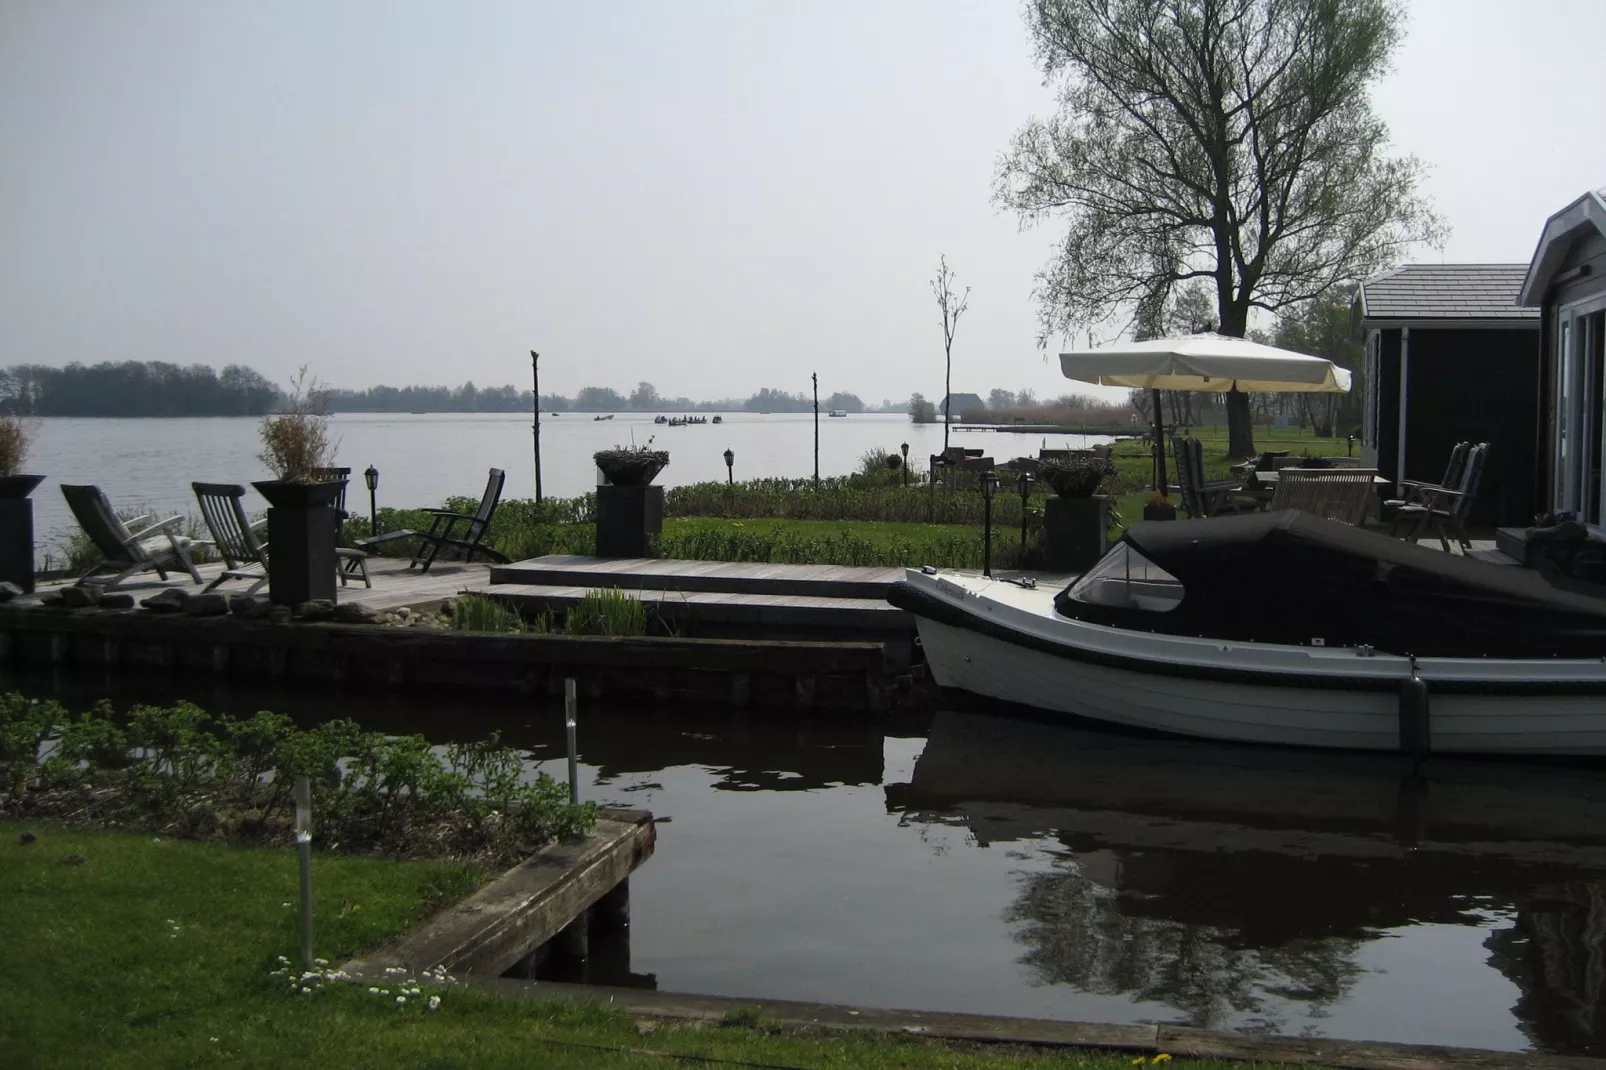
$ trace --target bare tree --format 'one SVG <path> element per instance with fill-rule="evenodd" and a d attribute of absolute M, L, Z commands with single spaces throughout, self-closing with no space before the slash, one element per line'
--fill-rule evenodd
<path fill-rule="evenodd" d="M 944 452 L 948 450 L 951 419 L 950 405 L 951 399 L 951 352 L 958 321 L 967 308 L 970 287 L 966 287 L 961 295 L 955 291 L 954 274 L 948 266 L 945 255 L 940 258 L 939 273 L 930 283 L 942 316 L 945 351 L 945 393 L 942 409 L 944 428 Z"/>
<path fill-rule="evenodd" d="M 1029 223 L 1062 216 L 1069 225 L 1058 255 L 1037 277 L 1042 341 L 1124 315 L 1155 320 L 1179 285 L 1198 278 L 1213 291 L 1218 331 L 1242 338 L 1254 308 L 1275 312 L 1392 265 L 1412 243 L 1438 241 L 1444 226 L 1418 192 L 1423 167 L 1415 158 L 1387 156 L 1387 127 L 1372 111 L 1368 90 L 1385 72 L 1403 31 L 1400 0 L 1027 0 L 1027 18 L 1041 68 L 1059 90 L 1060 113 L 1020 129 L 1000 163 L 995 198 Z M 1228 395 L 1229 452 L 1236 457 L 1254 452 L 1248 399 L 1234 391 Z"/>

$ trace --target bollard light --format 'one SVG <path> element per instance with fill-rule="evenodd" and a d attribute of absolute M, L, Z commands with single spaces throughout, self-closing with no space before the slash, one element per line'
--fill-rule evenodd
<path fill-rule="evenodd" d="M 991 579 L 991 504 L 1000 481 L 995 471 L 989 469 L 980 476 L 981 490 L 984 502 L 984 575 Z"/>
<path fill-rule="evenodd" d="M 734 454 L 732 450 L 728 448 L 723 453 L 724 460 L 727 466 L 728 481 L 728 485 L 733 485 L 733 474 Z"/>
<path fill-rule="evenodd" d="M 377 527 L 376 493 L 379 481 L 379 473 L 376 467 L 371 464 L 364 472 L 364 480 L 370 496 L 370 502 L 371 536 L 378 534 Z"/>
<path fill-rule="evenodd" d="M 908 484 L 908 463 L 909 445 L 906 441 L 901 444 L 901 449 L 903 461 L 903 484 L 906 488 Z"/>

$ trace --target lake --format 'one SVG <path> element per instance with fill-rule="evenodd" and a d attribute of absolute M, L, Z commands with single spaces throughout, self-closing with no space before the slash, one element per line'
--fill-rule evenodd
<path fill-rule="evenodd" d="M 1094 1021 L 1183 1023 L 1218 1029 L 1599 1055 L 1606 1052 L 1606 775 L 1587 767 L 1431 759 L 1418 768 L 1401 756 L 1302 752 L 1133 737 L 956 711 L 883 724 L 761 710 L 617 709 L 581 702 L 579 738 L 583 798 L 650 809 L 663 818 L 656 853 L 633 877 L 629 973 L 661 990 Z M 494 729 L 560 779 L 565 775 L 562 712 L 550 703 L 333 692 L 242 690 L 238 684 L 178 684 L 48 673 L 4 684 L 84 703 L 112 692 L 125 702 L 188 697 L 213 710 L 281 709 L 306 722 L 348 714 L 369 727 L 424 734 L 437 743 L 482 738 Z"/>
<path fill-rule="evenodd" d="M 26 467 L 49 477 L 34 494 L 36 538 L 42 547 L 57 543 L 72 521 L 57 486 L 62 482 L 99 484 L 117 508 L 167 515 L 196 512 L 190 482 L 249 483 L 266 477 L 255 418 L 98 419 L 46 418 Z M 337 465 L 354 469 L 348 506 L 359 513 L 368 506 L 359 474 L 371 464 L 381 472 L 377 499 L 380 507 L 438 506 L 448 495 L 480 496 L 489 467 L 507 470 L 507 497 L 534 497 L 534 469 L 529 414 L 338 414 L 329 423 L 339 443 Z M 671 428 L 653 423 L 652 413 L 621 413 L 599 422 L 589 412 L 542 416 L 543 490 L 550 497 L 586 494 L 597 482 L 592 453 L 618 445 L 647 445 L 669 450 L 672 462 L 656 482 L 666 486 L 727 478 L 724 450 L 734 451 L 734 477 L 806 476 L 813 473 L 813 414 L 724 414 L 724 423 Z M 911 458 L 925 459 L 942 448 L 941 424 L 915 425 L 903 414 L 857 414 L 832 419 L 822 413 L 819 422 L 820 475 L 841 475 L 857 469 L 860 456 L 871 449 L 895 450 L 908 441 Z M 1110 441 L 1107 437 L 1027 435 L 952 431 L 952 444 L 984 448 L 1001 461 L 1048 446 L 1077 447 Z M 267 505 L 251 491 L 247 509 L 264 510 Z"/>

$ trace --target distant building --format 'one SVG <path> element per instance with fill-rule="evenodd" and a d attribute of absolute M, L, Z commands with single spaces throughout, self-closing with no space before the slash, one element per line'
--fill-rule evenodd
<path fill-rule="evenodd" d="M 1442 478 L 1451 449 L 1458 441 L 1489 442 L 1493 448 L 1471 519 L 1478 524 L 1530 524 L 1539 502 L 1535 468 L 1539 437 L 1540 310 L 1518 302 L 1528 268 L 1522 264 L 1415 264 L 1361 283 L 1351 303 L 1352 330 L 1366 343 L 1360 454 L 1386 478 L 1435 483 Z"/>
<path fill-rule="evenodd" d="M 987 407 L 985 402 L 979 395 L 972 393 L 953 393 L 938 407 L 946 414 L 951 406 L 954 419 L 962 418 L 966 412 L 979 410 L 985 411 Z"/>
<path fill-rule="evenodd" d="M 1597 536 L 1606 535 L 1606 387 L 1606 190 L 1590 191 L 1548 218 L 1521 286 L 1519 301 L 1540 308 L 1543 358 L 1536 379 L 1541 425 L 1537 478 L 1544 510 L 1574 512 Z"/>

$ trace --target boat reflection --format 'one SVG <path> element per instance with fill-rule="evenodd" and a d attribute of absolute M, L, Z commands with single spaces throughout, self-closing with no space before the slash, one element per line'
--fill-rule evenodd
<path fill-rule="evenodd" d="M 1191 1024 L 1283 1031 L 1289 1002 L 1303 1004 L 1302 1015 L 1319 1017 L 1341 1002 L 1363 972 L 1357 953 L 1389 929 L 1433 923 L 1487 927 L 1488 962 L 1523 993 L 1512 1011 L 1536 1049 L 1587 1054 L 1606 1049 L 1606 774 L 1592 768 L 1288 751 L 1139 738 L 947 711 L 937 716 L 909 784 L 887 786 L 888 807 L 909 822 L 963 823 L 981 845 L 1045 839 L 1059 844 L 1051 870 L 1019 873 L 1018 894 L 1006 913 L 1037 981 L 1160 1003 L 1184 1012 Z"/>

